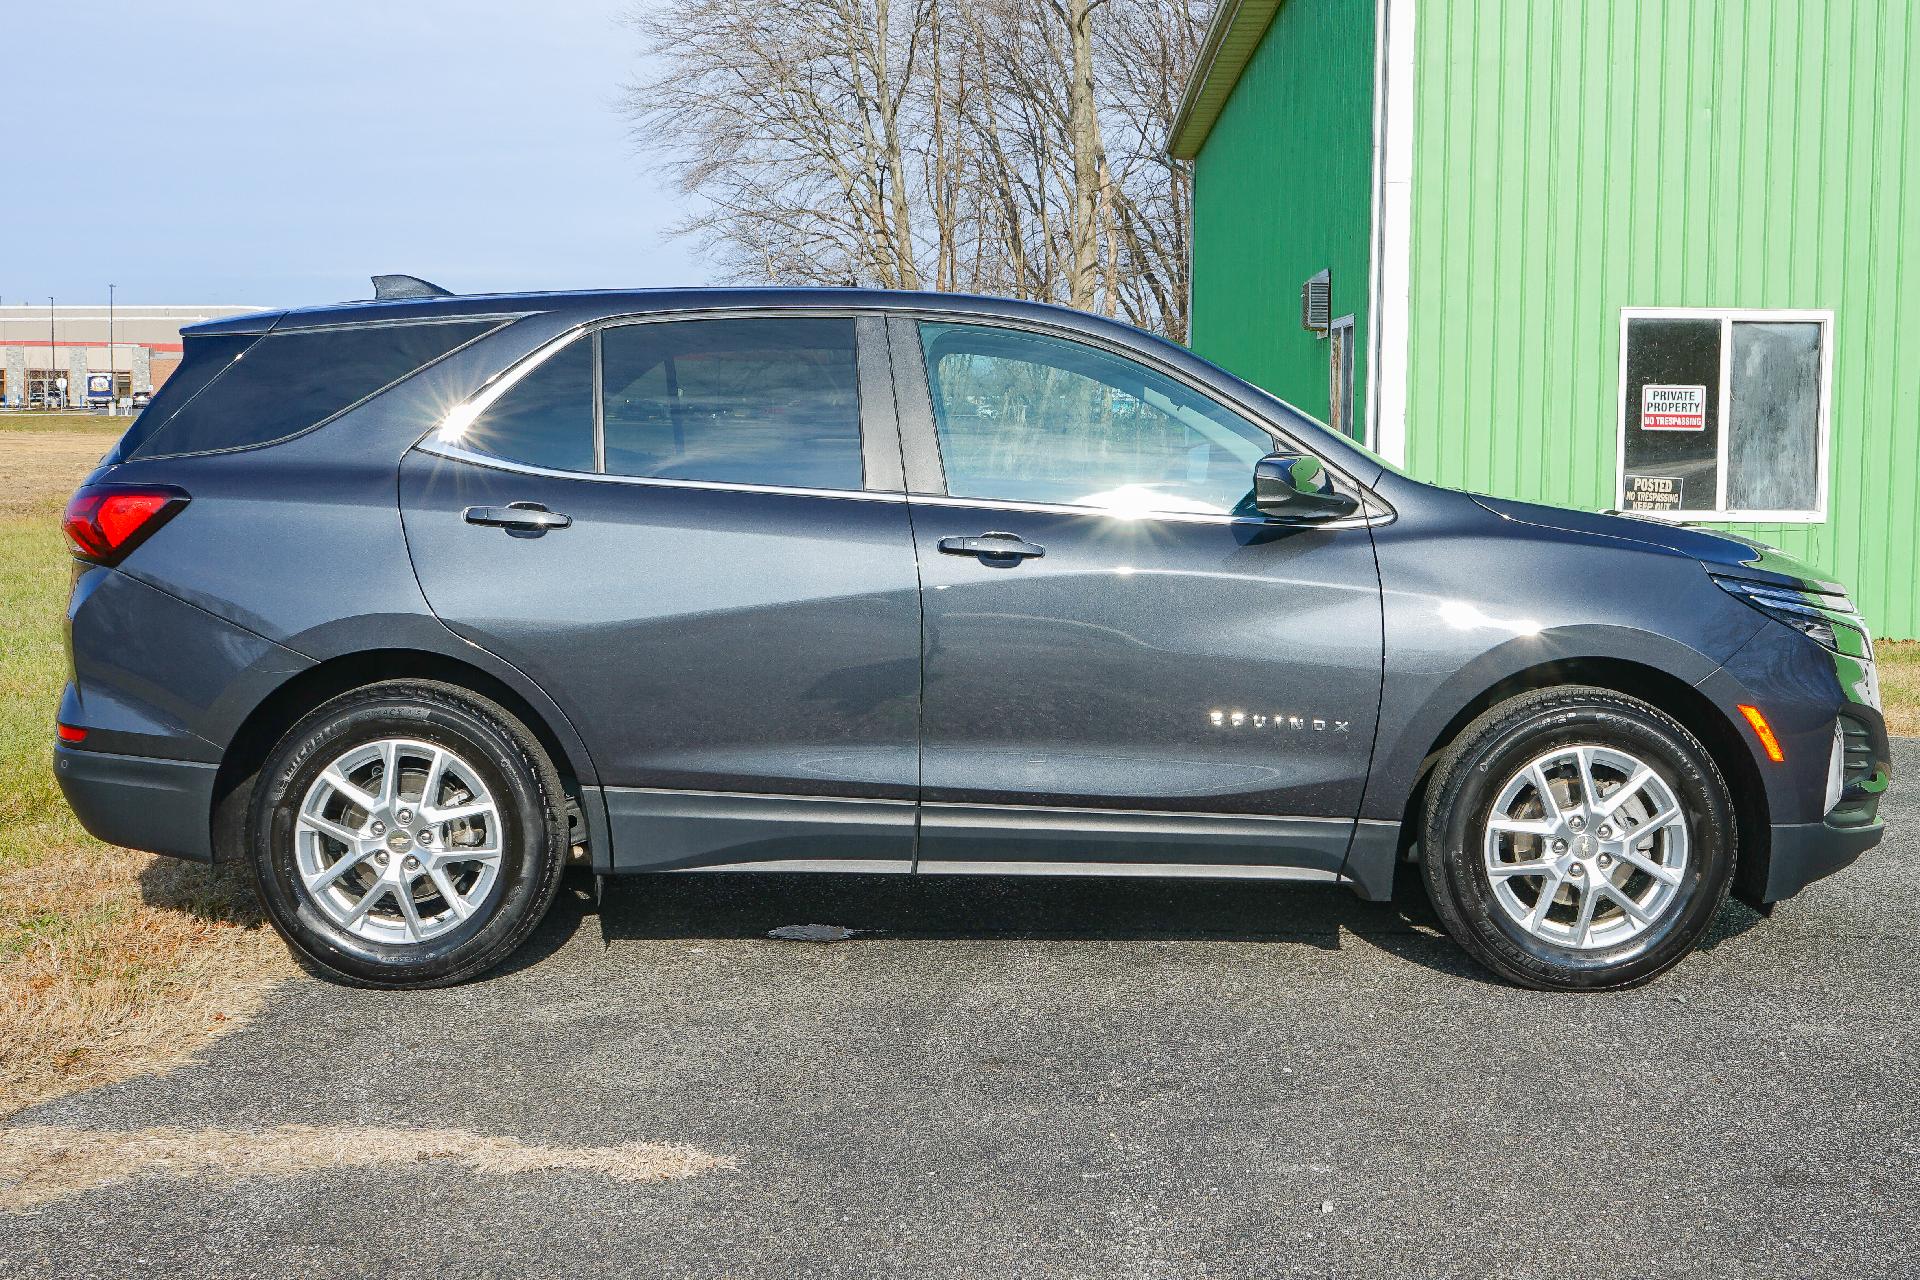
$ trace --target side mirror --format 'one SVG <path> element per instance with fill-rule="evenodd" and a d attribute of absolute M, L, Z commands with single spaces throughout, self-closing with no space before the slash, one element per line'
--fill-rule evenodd
<path fill-rule="evenodd" d="M 1359 507 L 1358 500 L 1334 490 L 1329 472 L 1318 459 L 1307 455 L 1273 453 L 1256 462 L 1254 474 L 1254 505 L 1264 514 L 1277 519 L 1301 523 L 1317 523 L 1341 518 L 1353 514 Z"/>

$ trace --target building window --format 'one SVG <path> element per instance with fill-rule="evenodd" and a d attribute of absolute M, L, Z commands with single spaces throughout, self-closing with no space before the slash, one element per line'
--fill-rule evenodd
<path fill-rule="evenodd" d="M 1617 506 L 1631 512 L 1694 521 L 1820 522 L 1825 518 L 1833 315 L 1827 311 L 1626 309 L 1622 313 Z"/>
<path fill-rule="evenodd" d="M 1332 321 L 1329 328 L 1329 410 L 1328 425 L 1341 434 L 1357 440 L 1361 438 L 1355 429 L 1354 410 L 1354 316 L 1350 314 Z"/>

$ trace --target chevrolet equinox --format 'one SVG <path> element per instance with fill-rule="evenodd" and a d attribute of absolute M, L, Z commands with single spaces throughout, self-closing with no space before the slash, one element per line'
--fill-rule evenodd
<path fill-rule="evenodd" d="M 299 953 L 335 978 L 390 987 L 452 984 L 496 965 L 537 927 L 571 858 L 604 875 L 757 871 L 1192 877 L 1329 882 L 1382 902 L 1404 867 L 1458 943 L 1502 978 L 1543 988 L 1596 989 L 1642 983 L 1683 959 L 1731 894 L 1763 910 L 1874 846 L 1890 760 L 1868 633 L 1840 585 L 1762 545 L 1697 527 L 1470 495 L 1417 481 L 1275 398 L 1167 342 L 1118 323 L 1043 305 L 957 296 L 840 290 L 711 290 L 464 296 L 389 278 L 376 301 L 221 319 L 186 330 L 184 361 L 71 501 L 70 676 L 57 717 L 56 774 L 86 828 L 116 845 L 247 866 L 268 916 Z"/>

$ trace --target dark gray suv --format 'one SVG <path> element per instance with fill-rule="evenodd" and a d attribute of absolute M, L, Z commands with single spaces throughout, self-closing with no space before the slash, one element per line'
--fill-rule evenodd
<path fill-rule="evenodd" d="M 1839 586 L 1760 546 L 1695 528 L 1472 496 L 1423 484 L 1185 350 L 1120 324 L 1037 304 L 874 291 L 703 291 L 410 298 L 231 318 L 188 330 L 184 363 L 72 501 L 66 524 L 78 560 L 70 610 L 71 678 L 58 716 L 57 774 L 88 830 L 122 846 L 249 865 L 268 913 L 297 951 L 334 976 L 392 986 L 452 983 L 496 965 L 537 926 L 571 856 L 606 874 L 755 870 L 1255 878 L 1329 882 L 1384 901 L 1405 867 L 1459 943 L 1508 980 L 1569 990 L 1639 983 L 1681 960 L 1730 894 L 1765 908 L 1876 844 L 1889 756 L 1868 635 Z"/>

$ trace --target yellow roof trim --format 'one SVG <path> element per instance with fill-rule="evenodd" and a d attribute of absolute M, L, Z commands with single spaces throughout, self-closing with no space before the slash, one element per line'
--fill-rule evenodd
<path fill-rule="evenodd" d="M 1204 144 L 1247 64 L 1253 55 L 1283 0 L 1222 0 L 1204 38 L 1193 74 L 1188 81 L 1169 133 L 1166 150 L 1175 159 L 1193 159 Z"/>

